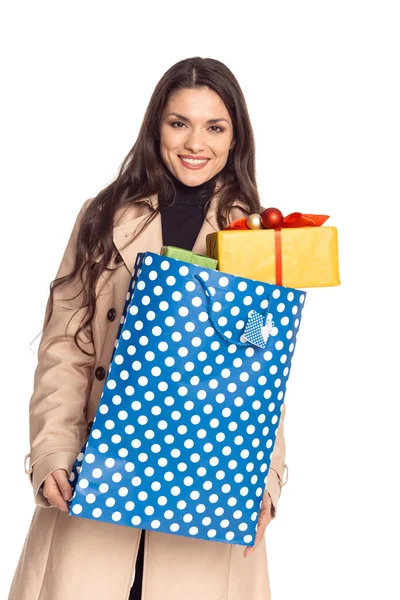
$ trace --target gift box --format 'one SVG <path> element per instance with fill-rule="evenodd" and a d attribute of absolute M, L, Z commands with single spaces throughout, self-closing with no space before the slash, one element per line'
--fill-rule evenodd
<path fill-rule="evenodd" d="M 254 545 L 260 507 L 266 484 L 306 294 L 300 290 L 259 282 L 186 263 L 180 260 L 148 252 L 138 254 L 108 374 L 87 442 L 75 461 L 70 478 L 74 496 L 68 504 L 70 516 L 208 540 L 243 545 Z"/>
<path fill-rule="evenodd" d="M 185 249 L 180 248 L 172 246 L 162 246 L 160 254 L 166 256 L 180 260 L 185 262 L 212 269 L 216 269 L 217 267 L 218 261 L 214 258 L 197 254 Z"/>
<path fill-rule="evenodd" d="M 333 286 L 340 285 L 338 255 L 338 241 L 337 228 L 329 226 L 294 226 L 296 221 L 307 222 L 299 212 L 286 216 L 287 221 L 281 229 L 228 229 L 208 234 L 206 238 L 207 255 L 218 260 L 218 269 L 226 273 L 231 273 L 265 282 L 298 288 Z"/>

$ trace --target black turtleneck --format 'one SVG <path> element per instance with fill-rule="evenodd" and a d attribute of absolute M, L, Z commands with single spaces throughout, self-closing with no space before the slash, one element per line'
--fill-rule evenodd
<path fill-rule="evenodd" d="M 205 214 L 205 205 L 214 192 L 215 184 L 219 174 L 218 173 L 208 181 L 196 186 L 189 186 L 183 183 L 170 173 L 175 189 L 175 199 L 173 203 L 161 212 L 162 226 L 163 245 L 168 246 L 174 246 L 191 251 L 204 220 Z"/>

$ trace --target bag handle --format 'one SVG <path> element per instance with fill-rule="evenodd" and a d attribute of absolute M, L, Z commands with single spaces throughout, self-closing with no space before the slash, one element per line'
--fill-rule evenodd
<path fill-rule="evenodd" d="M 230 338 L 224 334 L 217 322 L 215 320 L 213 308 L 214 301 L 210 290 L 208 285 L 204 279 L 198 274 L 194 274 L 193 277 L 198 280 L 201 284 L 209 301 L 208 304 L 208 310 L 207 310 L 209 318 L 214 328 L 223 339 L 231 344 L 234 344 L 238 346 L 249 347 L 253 347 L 252 343 L 248 341 L 234 341 Z M 267 295 L 268 306 L 269 308 L 271 294 Z"/>

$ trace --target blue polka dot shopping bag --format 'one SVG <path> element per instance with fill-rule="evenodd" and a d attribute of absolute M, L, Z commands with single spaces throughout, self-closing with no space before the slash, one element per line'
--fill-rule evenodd
<path fill-rule="evenodd" d="M 107 378 L 88 440 L 74 464 L 70 479 L 74 490 L 68 513 L 73 516 L 190 537 L 242 545 L 254 545 L 259 511 L 266 483 L 306 293 L 300 290 L 239 277 L 149 252 L 138 254 Z"/>

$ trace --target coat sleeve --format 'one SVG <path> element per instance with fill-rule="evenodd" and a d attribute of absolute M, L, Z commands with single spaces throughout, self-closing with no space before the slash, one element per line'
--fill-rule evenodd
<path fill-rule="evenodd" d="M 32 484 L 35 504 L 44 507 L 51 507 L 40 488 L 50 473 L 57 469 L 65 469 L 69 475 L 73 464 L 85 441 L 86 422 L 85 411 L 93 378 L 94 356 L 88 356 L 74 344 L 74 335 L 85 315 L 86 309 L 81 309 L 74 315 L 82 300 L 82 284 L 77 277 L 72 283 L 54 287 L 54 306 L 50 321 L 43 330 L 38 350 L 38 361 L 34 376 L 33 392 L 29 405 L 29 421 L 30 453 L 24 458 L 30 457 L 30 468 L 25 470 Z M 56 276 L 60 277 L 69 274 L 73 269 L 78 231 L 84 212 L 92 199 L 88 198 L 83 204 L 77 217 Z M 87 336 L 80 334 L 79 342 L 87 352 L 94 353 L 94 347 Z M 45 323 L 49 310 L 49 295 L 45 311 Z"/>
<path fill-rule="evenodd" d="M 286 404 L 283 402 L 279 425 L 277 431 L 275 443 L 266 483 L 264 495 L 269 493 L 271 500 L 271 517 L 272 519 L 276 517 L 278 502 L 281 494 L 282 488 L 288 481 L 288 468 L 285 462 L 286 448 L 284 433 L 284 421 L 286 410 Z M 285 467 L 287 472 L 285 482 L 284 479 L 284 473 Z"/>

